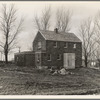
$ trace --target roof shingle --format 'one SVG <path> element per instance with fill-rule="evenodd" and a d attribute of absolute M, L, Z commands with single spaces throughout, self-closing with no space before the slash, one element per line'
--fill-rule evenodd
<path fill-rule="evenodd" d="M 53 31 L 49 31 L 45 30 L 47 31 L 40 30 L 39 32 L 43 35 L 46 40 L 60 41 L 74 42 L 81 42 L 81 40 L 73 33 L 59 32 L 57 33 Z"/>

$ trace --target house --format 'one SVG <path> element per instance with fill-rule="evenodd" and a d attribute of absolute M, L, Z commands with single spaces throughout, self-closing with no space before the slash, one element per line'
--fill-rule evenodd
<path fill-rule="evenodd" d="M 38 31 L 36 36 L 33 42 L 33 55 L 34 55 L 32 59 L 33 59 L 34 65 L 38 68 L 51 67 L 51 66 L 59 68 L 64 67 L 67 69 L 73 69 L 77 67 L 80 67 L 82 64 L 82 43 L 78 37 L 73 33 L 59 32 L 57 28 L 55 29 L 53 30 L 55 31 L 48 31 L 40 30 Z"/>
<path fill-rule="evenodd" d="M 97 59 L 88 59 L 88 63 L 87 66 L 90 67 L 95 67 L 95 68 L 100 66 L 100 61 Z M 86 60 L 82 59 L 82 66 L 85 67 L 85 61 Z"/>
<path fill-rule="evenodd" d="M 82 64 L 82 42 L 80 40 L 75 34 L 71 33 L 59 32 L 57 28 L 55 29 L 53 30 L 55 31 L 44 31 L 42 30 L 38 31 L 38 32 L 33 42 L 33 50 L 35 54 L 35 65 L 38 67 L 42 67 L 46 66 L 50 67 L 53 66 L 57 66 L 58 68 L 63 67 L 72 69 L 76 67 L 80 67 Z"/>

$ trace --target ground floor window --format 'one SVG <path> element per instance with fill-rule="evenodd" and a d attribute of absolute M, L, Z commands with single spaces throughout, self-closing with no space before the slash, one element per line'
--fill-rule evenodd
<path fill-rule="evenodd" d="M 18 57 L 16 57 L 16 61 L 18 61 Z"/>
<path fill-rule="evenodd" d="M 38 53 L 37 55 L 37 61 L 41 60 L 40 59 L 40 55 Z"/>
<path fill-rule="evenodd" d="M 51 54 L 48 54 L 47 59 L 49 61 L 51 61 Z"/>
<path fill-rule="evenodd" d="M 61 54 L 58 54 L 57 56 L 57 60 L 61 60 Z"/>

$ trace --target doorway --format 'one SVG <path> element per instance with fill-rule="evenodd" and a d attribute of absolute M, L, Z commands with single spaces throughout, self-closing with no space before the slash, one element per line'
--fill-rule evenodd
<path fill-rule="evenodd" d="M 64 68 L 69 69 L 74 69 L 75 67 L 75 53 L 64 53 Z"/>
<path fill-rule="evenodd" d="M 41 53 L 37 53 L 36 51 L 35 56 L 35 64 L 38 69 L 41 69 Z"/>

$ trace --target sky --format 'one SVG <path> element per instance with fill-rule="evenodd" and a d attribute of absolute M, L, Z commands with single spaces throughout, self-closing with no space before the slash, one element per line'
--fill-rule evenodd
<path fill-rule="evenodd" d="M 25 51 L 29 50 L 30 47 L 32 47 L 32 41 L 33 41 L 35 36 L 37 32 L 35 28 L 34 29 L 33 20 L 35 14 L 38 14 L 38 16 L 41 16 L 41 11 L 47 6 L 51 6 L 52 15 L 52 19 L 51 22 L 53 26 L 55 23 L 55 16 L 54 18 L 57 8 L 65 7 L 63 8 L 65 9 L 69 9 L 73 12 L 72 16 L 71 25 L 70 23 L 71 28 L 70 32 L 75 33 L 78 37 L 78 29 L 81 22 L 85 19 L 89 17 L 95 17 L 95 16 L 100 9 L 100 2 L 98 1 L 16 1 L 12 2 L 14 1 L 2 2 L 0 0 L 0 9 L 2 6 L 2 4 L 7 3 L 5 4 L 10 4 L 14 3 L 16 8 L 18 9 L 18 17 L 22 16 L 23 18 L 24 16 L 24 30 L 19 34 L 18 38 L 19 44 L 21 48 L 21 51 Z M 16 49 L 16 51 L 11 53 L 9 56 L 9 60 L 13 59 L 14 57 L 14 53 L 17 53 L 18 51 L 18 49 Z M 55 26 L 54 26 L 50 28 L 52 31 Z M 1 40 L 3 38 L 1 37 L 0 37 Z M 4 59 L 3 56 L 2 59 Z M 0 58 L 1 60 L 1 55 Z"/>

